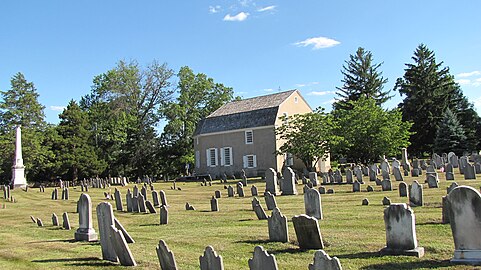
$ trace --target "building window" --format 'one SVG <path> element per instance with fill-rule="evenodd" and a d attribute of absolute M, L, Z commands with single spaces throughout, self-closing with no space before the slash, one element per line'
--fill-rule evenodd
<path fill-rule="evenodd" d="M 201 152 L 197 151 L 195 153 L 195 160 L 196 168 L 200 168 L 200 153 Z"/>
<path fill-rule="evenodd" d="M 298 97 L 294 97 L 294 103 L 298 103 Z"/>
<path fill-rule="evenodd" d="M 248 144 L 253 144 L 253 131 L 251 130 L 247 130 L 249 131 L 245 131 L 245 143 Z"/>
<path fill-rule="evenodd" d="M 253 168 L 257 167 L 256 155 L 246 155 L 242 158 L 244 158 L 244 162 L 243 167 L 246 168 Z"/>
<path fill-rule="evenodd" d="M 293 155 L 291 153 L 287 153 L 285 156 L 285 165 L 288 166 L 293 166 L 294 164 L 293 159 Z"/>
<path fill-rule="evenodd" d="M 283 117 L 284 121 L 283 119 L 283 124 L 288 124 L 288 114 L 289 113 L 285 112 L 283 114 L 284 119 Z"/>
<path fill-rule="evenodd" d="M 217 148 L 210 148 L 206 150 L 207 166 L 210 167 L 215 167 L 218 165 L 217 162 Z"/>
<path fill-rule="evenodd" d="M 231 166 L 233 165 L 232 148 L 233 147 L 224 147 L 222 148 L 221 149 L 221 166 Z"/>

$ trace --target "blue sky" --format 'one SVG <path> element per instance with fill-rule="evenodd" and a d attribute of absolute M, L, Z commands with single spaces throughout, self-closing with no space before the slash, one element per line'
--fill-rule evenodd
<path fill-rule="evenodd" d="M 344 62 L 359 46 L 371 51 L 376 62 L 384 62 L 380 69 L 389 81 L 385 87 L 391 90 L 396 79 L 404 74 L 405 63 L 409 63 L 416 47 L 422 42 L 436 52 L 436 59 L 445 63 L 481 114 L 481 1 L 392 1 L 380 0 L 358 1 L 251 1 L 247 0 L 215 1 L 156 1 L 94 0 L 78 1 L 27 1 L 1 0 L 0 5 L 0 90 L 9 90 L 11 76 L 22 71 L 28 80 L 35 83 L 49 122 L 58 122 L 57 115 L 70 99 L 78 100 L 90 91 L 93 77 L 114 67 L 119 60 L 136 60 L 141 64 L 148 64 L 154 59 L 166 63 L 175 70 L 187 65 L 195 71 L 204 73 L 227 86 L 233 87 L 237 95 L 247 98 L 282 90 L 299 89 L 312 107 L 323 106 L 329 110 L 337 87 L 341 85 L 341 69 Z M 386 107 L 394 107 L 402 100 L 395 92 L 396 96 L 387 103 Z"/>

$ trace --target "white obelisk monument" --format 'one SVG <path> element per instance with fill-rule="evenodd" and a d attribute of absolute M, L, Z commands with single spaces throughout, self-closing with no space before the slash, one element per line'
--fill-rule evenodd
<path fill-rule="evenodd" d="M 15 156 L 14 163 L 12 169 L 12 182 L 13 188 L 24 188 L 27 186 L 27 182 L 25 176 L 25 167 L 23 163 L 21 143 L 21 127 L 17 125 L 16 130 L 15 152 Z"/>

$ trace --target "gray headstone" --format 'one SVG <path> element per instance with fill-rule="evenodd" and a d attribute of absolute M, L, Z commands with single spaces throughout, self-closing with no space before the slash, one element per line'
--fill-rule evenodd
<path fill-rule="evenodd" d="M 148 212 L 152 214 L 158 213 L 157 212 L 155 208 L 151 202 L 147 200 L 146 202 L 145 200 L 145 204 L 146 208 L 150 211 Z"/>
<path fill-rule="evenodd" d="M 119 262 L 123 266 L 135 266 L 137 265 L 130 250 L 123 234 L 121 231 L 116 229 L 114 225 L 110 226 L 111 231 L 110 232 L 113 244 L 113 246 L 118 257 Z"/>
<path fill-rule="evenodd" d="M 255 211 L 255 206 L 261 203 L 259 201 L 257 198 L 258 197 L 255 197 L 253 198 L 251 204 L 252 202 L 252 210 Z"/>
<path fill-rule="evenodd" d="M 366 198 L 365 197 L 362 201 L 362 205 L 369 205 L 369 200 Z"/>
<path fill-rule="evenodd" d="M 41 219 L 39 218 L 37 218 L 36 222 L 38 227 L 43 227 L 43 223 Z"/>
<path fill-rule="evenodd" d="M 445 166 L 445 174 L 446 180 L 455 180 L 454 178 L 454 174 L 453 165 L 449 163 Z"/>
<path fill-rule="evenodd" d="M 229 186 L 227 187 L 228 197 L 234 197 L 234 190 L 232 186 Z"/>
<path fill-rule="evenodd" d="M 308 266 L 310 270 L 342 270 L 342 267 L 340 262 L 338 258 L 336 257 L 332 257 L 332 258 L 323 250 L 318 250 L 314 255 L 314 262 Z"/>
<path fill-rule="evenodd" d="M 79 223 L 79 227 L 75 233 L 75 240 L 80 241 L 97 241 L 97 234 L 93 228 L 92 221 L 92 208 L 91 199 L 89 195 L 85 193 L 82 193 L 78 202 Z"/>
<path fill-rule="evenodd" d="M 400 168 L 396 167 L 394 167 L 393 170 L 394 177 L 396 181 L 403 181 L 403 178 Z"/>
<path fill-rule="evenodd" d="M 256 186 L 254 185 L 252 185 L 251 190 L 251 195 L 254 196 L 258 196 L 258 190 Z"/>
<path fill-rule="evenodd" d="M 392 184 L 390 180 L 383 180 L 381 181 L 382 191 L 392 191 Z"/>
<path fill-rule="evenodd" d="M 309 188 L 304 194 L 304 200 L 306 215 L 317 218 L 317 219 L 322 220 L 323 218 L 322 212 L 321 197 L 319 193 L 316 189 L 312 188 Z"/>
<path fill-rule="evenodd" d="M 261 246 L 255 246 L 254 251 L 253 258 L 249 259 L 248 261 L 249 269 L 252 270 L 277 270 L 278 268 L 276 260 L 274 255 L 272 255 L 268 254 L 266 250 Z"/>
<path fill-rule="evenodd" d="M 458 187 L 458 184 L 455 182 L 454 182 L 448 187 L 447 188 L 447 194 L 449 194 L 454 188 Z"/>
<path fill-rule="evenodd" d="M 116 209 L 118 211 L 123 211 L 123 207 L 122 202 L 121 195 L 120 191 L 116 188 L 114 193 Z"/>
<path fill-rule="evenodd" d="M 63 221 L 62 225 L 63 229 L 68 230 L 72 229 L 71 228 L 67 212 L 64 212 L 62 216 L 63 220 Z"/>
<path fill-rule="evenodd" d="M 160 267 L 163 270 L 178 270 L 177 266 L 173 252 L 169 250 L 166 244 L 163 240 L 160 240 L 158 245 L 156 249 L 158 258 L 159 259 Z"/>
<path fill-rule="evenodd" d="M 168 224 L 168 211 L 166 206 L 161 206 L 160 211 L 160 223 L 161 225 Z"/>
<path fill-rule="evenodd" d="M 405 182 L 401 182 L 400 184 L 399 182 L 399 196 L 402 197 L 408 197 L 408 187 L 406 183 Z"/>
<path fill-rule="evenodd" d="M 135 243 L 134 239 L 133 239 L 127 231 L 119 221 L 114 217 L 115 228 L 121 231 L 127 243 Z"/>
<path fill-rule="evenodd" d="M 435 174 L 426 174 L 427 179 L 426 180 L 428 184 L 428 188 L 438 188 L 439 186 L 438 187 L 438 182 L 437 178 Z"/>
<path fill-rule="evenodd" d="M 52 222 L 53 226 L 59 226 L 58 216 L 54 213 L 52 215 Z"/>
<path fill-rule="evenodd" d="M 139 194 L 139 190 L 137 186 L 138 185 L 134 185 L 133 190 L 133 197 L 137 197 Z"/>
<path fill-rule="evenodd" d="M 345 171 L 346 175 L 346 182 L 349 184 L 353 183 L 353 174 L 351 170 L 350 169 L 346 169 Z"/>
<path fill-rule="evenodd" d="M 452 262 L 481 265 L 481 238 L 478 236 L 481 235 L 481 194 L 474 188 L 467 186 L 459 186 L 451 191 L 448 196 L 449 214 L 449 219 L 453 236 L 455 249 Z"/>
<path fill-rule="evenodd" d="M 287 217 L 283 215 L 282 214 L 279 209 L 280 208 L 275 207 L 273 211 L 271 216 L 268 217 L 268 222 L 269 240 L 273 242 L 288 242 L 288 232 Z"/>
<path fill-rule="evenodd" d="M 32 216 L 30 216 L 31 219 L 33 223 L 36 223 L 37 222 L 35 218 Z"/>
<path fill-rule="evenodd" d="M 281 188 L 282 192 L 281 195 L 297 195 L 296 182 L 295 174 L 293 170 L 289 167 L 286 167 L 286 168 L 283 173 L 283 178 Z"/>
<path fill-rule="evenodd" d="M 420 173 L 419 174 L 420 170 L 416 168 L 415 168 L 411 170 L 411 176 L 414 177 L 419 177 Z"/>
<path fill-rule="evenodd" d="M 277 203 L 276 202 L 275 196 L 268 191 L 264 193 L 264 196 L 265 202 L 268 210 L 272 210 L 277 207 Z"/>
<path fill-rule="evenodd" d="M 131 192 L 130 194 L 130 189 L 127 190 L 126 198 L 127 208 L 127 212 L 133 212 L 133 198 Z"/>
<path fill-rule="evenodd" d="M 381 250 L 381 254 L 398 255 L 405 255 L 421 257 L 424 255 L 424 248 L 418 246 L 415 227 L 415 217 L 413 212 L 406 204 L 403 203 L 399 204 L 392 204 L 384 210 L 384 219 L 386 231 L 386 247 Z"/>
<path fill-rule="evenodd" d="M 409 186 L 409 198 L 410 206 L 423 206 L 423 186 L 418 183 L 417 181 L 412 181 L 414 182 L 410 185 Z"/>
<path fill-rule="evenodd" d="M 382 205 L 386 206 L 387 205 L 391 205 L 391 201 L 388 197 L 384 197 L 382 201 Z"/>
<path fill-rule="evenodd" d="M 275 170 L 271 168 L 270 168 L 266 171 L 265 175 L 266 185 L 266 191 L 268 191 L 272 194 L 274 195 L 278 195 L 277 176 L 277 174 Z"/>
<path fill-rule="evenodd" d="M 353 192 L 361 192 L 361 183 L 357 181 L 354 181 L 353 185 L 352 183 L 352 188 Z"/>
<path fill-rule="evenodd" d="M 263 220 L 267 219 L 267 216 L 264 210 L 260 204 L 256 204 L 258 205 L 254 205 L 254 211 L 256 215 L 259 220 Z"/>
<path fill-rule="evenodd" d="M 162 190 L 160 190 L 159 193 L 160 201 L 160 205 L 167 206 L 168 206 L 166 195 L 164 191 Z"/>
<path fill-rule="evenodd" d="M 368 185 L 366 189 L 367 192 L 373 192 L 374 190 L 374 188 L 372 186 Z"/>
<path fill-rule="evenodd" d="M 244 191 L 242 182 L 238 182 L 236 186 L 237 193 L 239 197 L 244 197 L 245 195 L 244 196 Z"/>
<path fill-rule="evenodd" d="M 313 186 L 317 186 L 319 184 L 318 181 L 317 173 L 315 172 L 309 172 L 309 180 Z"/>
<path fill-rule="evenodd" d="M 221 255 L 217 255 L 215 251 L 212 246 L 207 246 L 204 251 L 204 255 L 199 257 L 200 265 L 200 269 L 203 270 L 224 270 L 223 260 Z"/>
<path fill-rule="evenodd" d="M 218 201 L 213 195 L 210 201 L 211 209 L 211 211 L 219 211 L 218 202 Z"/>
<path fill-rule="evenodd" d="M 465 180 L 475 180 L 476 178 L 476 173 L 474 165 L 473 165 L 468 162 L 466 162 L 466 164 L 464 168 L 464 176 Z"/>
<path fill-rule="evenodd" d="M 297 215 L 292 218 L 293 223 L 300 249 L 323 249 L 324 247 L 321 234 L 318 223 L 318 219 L 305 215 Z"/>
<path fill-rule="evenodd" d="M 326 194 L 326 188 L 324 186 L 320 186 L 322 187 L 319 187 L 319 193 L 322 194 Z"/>
<path fill-rule="evenodd" d="M 161 205 L 160 202 L 159 197 L 159 193 L 156 191 L 154 190 L 150 193 L 152 194 L 152 198 L 153 206 L 155 207 L 159 207 Z"/>
<path fill-rule="evenodd" d="M 442 223 L 444 224 L 448 224 L 449 222 L 449 204 L 447 198 L 447 196 L 443 196 L 442 199 Z"/>
<path fill-rule="evenodd" d="M 98 227 L 103 260 L 109 260 L 107 261 L 117 262 L 118 260 L 115 250 L 113 246 L 114 242 L 111 235 L 111 231 L 110 227 L 114 225 L 114 219 L 113 210 L 111 204 L 107 202 L 102 202 L 97 205 L 96 209 L 97 215 Z"/>
<path fill-rule="evenodd" d="M 138 200 L 138 204 L 139 212 L 144 213 L 148 212 L 146 211 L 145 196 L 144 198 L 143 194 L 139 194 L 137 198 Z"/>
<path fill-rule="evenodd" d="M 220 190 L 216 190 L 214 193 L 214 197 L 217 198 L 221 198 L 221 191 Z"/>

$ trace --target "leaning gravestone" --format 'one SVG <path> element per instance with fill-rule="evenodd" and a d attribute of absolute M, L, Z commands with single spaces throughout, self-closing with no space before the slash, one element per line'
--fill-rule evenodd
<path fill-rule="evenodd" d="M 107 202 L 102 202 L 97 205 L 96 210 L 97 213 L 98 227 L 103 260 L 109 260 L 107 261 L 117 262 L 118 258 L 113 245 L 114 242 L 110 234 L 111 230 L 110 227 L 114 225 L 114 216 L 111 204 Z"/>
<path fill-rule="evenodd" d="M 388 255 L 402 255 L 415 256 L 419 258 L 424 255 L 424 248 L 418 246 L 415 227 L 415 217 L 413 211 L 406 204 L 402 203 L 400 204 L 392 204 L 384 210 L 384 219 L 386 231 L 386 247 L 381 250 L 381 254 Z"/>
<path fill-rule="evenodd" d="M 150 211 L 148 212 L 152 214 L 158 213 L 157 212 L 155 208 L 152 203 L 148 200 L 146 202 L 145 200 L 145 204 L 146 208 Z"/>
<path fill-rule="evenodd" d="M 43 223 L 41 219 L 39 218 L 37 218 L 37 222 L 36 222 L 38 227 L 43 227 Z"/>
<path fill-rule="evenodd" d="M 137 265 L 130 250 L 126 241 L 121 231 L 117 230 L 114 225 L 110 226 L 110 233 L 115 251 L 115 252 L 118 256 L 119 261 L 122 266 L 135 266 Z"/>
<path fill-rule="evenodd" d="M 217 255 L 217 254 L 212 246 L 207 246 L 204 251 L 204 255 L 199 257 L 200 265 L 200 269 L 203 270 L 224 270 L 223 260 L 221 255 Z"/>
<path fill-rule="evenodd" d="M 160 267 L 163 270 L 178 270 L 177 266 L 173 252 L 169 250 L 164 240 L 160 240 L 158 245 L 156 248 L 158 259 L 159 259 Z"/>
<path fill-rule="evenodd" d="M 342 267 L 338 258 L 336 257 L 332 257 L 332 258 L 323 250 L 318 250 L 314 255 L 314 262 L 308 266 L 310 270 L 342 270 Z"/>
<path fill-rule="evenodd" d="M 366 198 L 365 197 L 362 201 L 362 205 L 369 205 L 369 200 Z"/>
<path fill-rule="evenodd" d="M 122 232 L 123 235 L 127 243 L 135 243 L 134 239 L 131 236 L 123 226 L 118 219 L 114 217 L 115 228 Z"/>
<path fill-rule="evenodd" d="M 481 234 L 481 194 L 475 189 L 468 186 L 459 186 L 451 191 L 447 197 L 449 208 L 449 220 L 453 236 L 455 249 L 453 259 L 450 261 L 457 263 L 461 263 L 481 265 L 481 237 L 479 237 Z"/>
<path fill-rule="evenodd" d="M 322 214 L 321 196 L 317 190 L 313 188 L 308 188 L 304 194 L 304 200 L 306 215 L 317 218 L 317 219 L 322 220 L 323 217 Z"/>
<path fill-rule="evenodd" d="M 254 211 L 256 215 L 259 220 L 263 220 L 267 219 L 267 216 L 264 210 L 260 204 L 261 203 L 254 205 Z"/>
<path fill-rule="evenodd" d="M 59 226 L 58 216 L 54 213 L 52 215 L 52 222 L 53 226 Z"/>
<path fill-rule="evenodd" d="M 401 182 L 399 185 L 399 196 L 402 197 L 408 197 L 408 187 L 406 183 L 405 182 Z"/>
<path fill-rule="evenodd" d="M 268 191 L 272 194 L 274 195 L 278 195 L 277 177 L 277 173 L 276 172 L 273 168 L 269 168 L 266 172 L 265 176 L 266 182 L 266 191 Z"/>
<path fill-rule="evenodd" d="M 268 191 L 264 193 L 264 196 L 265 202 L 268 210 L 272 210 L 277 207 L 277 203 L 276 202 L 275 196 Z"/>
<path fill-rule="evenodd" d="M 266 250 L 261 246 L 255 246 L 254 251 L 253 258 L 249 259 L 248 261 L 249 269 L 252 270 L 277 270 L 278 268 L 276 260 L 274 255 L 272 255 L 268 254 Z"/>
<path fill-rule="evenodd" d="M 64 212 L 62 216 L 63 220 L 63 221 L 62 225 L 63 229 L 68 230 L 72 229 L 71 228 L 67 212 Z"/>
<path fill-rule="evenodd" d="M 252 210 L 255 211 L 255 206 L 258 204 L 260 204 L 259 200 L 256 198 L 258 197 L 254 197 L 251 203 L 252 205 Z"/>
<path fill-rule="evenodd" d="M 273 211 L 271 216 L 268 217 L 268 223 L 269 241 L 276 242 L 282 242 L 287 243 L 288 241 L 288 232 L 287 217 L 283 215 L 282 214 L 279 209 L 280 208 L 275 207 Z"/>
<path fill-rule="evenodd" d="M 93 228 L 92 223 L 92 208 L 91 199 L 88 194 L 82 193 L 78 202 L 79 223 L 79 227 L 75 233 L 75 240 L 80 241 L 97 241 L 97 234 Z"/>
<path fill-rule="evenodd" d="M 409 198 L 410 206 L 423 206 L 423 186 L 421 185 L 415 180 L 409 187 Z"/>
<path fill-rule="evenodd" d="M 403 177 L 401 171 L 399 167 L 394 167 L 393 170 L 394 177 L 396 181 L 403 181 Z"/>
<path fill-rule="evenodd" d="M 292 218 L 293 223 L 298 242 L 301 249 L 323 249 L 324 247 L 321 234 L 318 223 L 318 220 L 315 218 L 307 216 L 302 214 L 303 215 L 297 215 Z"/>
<path fill-rule="evenodd" d="M 282 192 L 281 195 L 297 195 L 298 193 L 297 194 L 295 175 L 294 171 L 289 167 L 286 167 L 286 168 L 283 173 L 283 185 L 282 183 L 281 188 Z"/>

